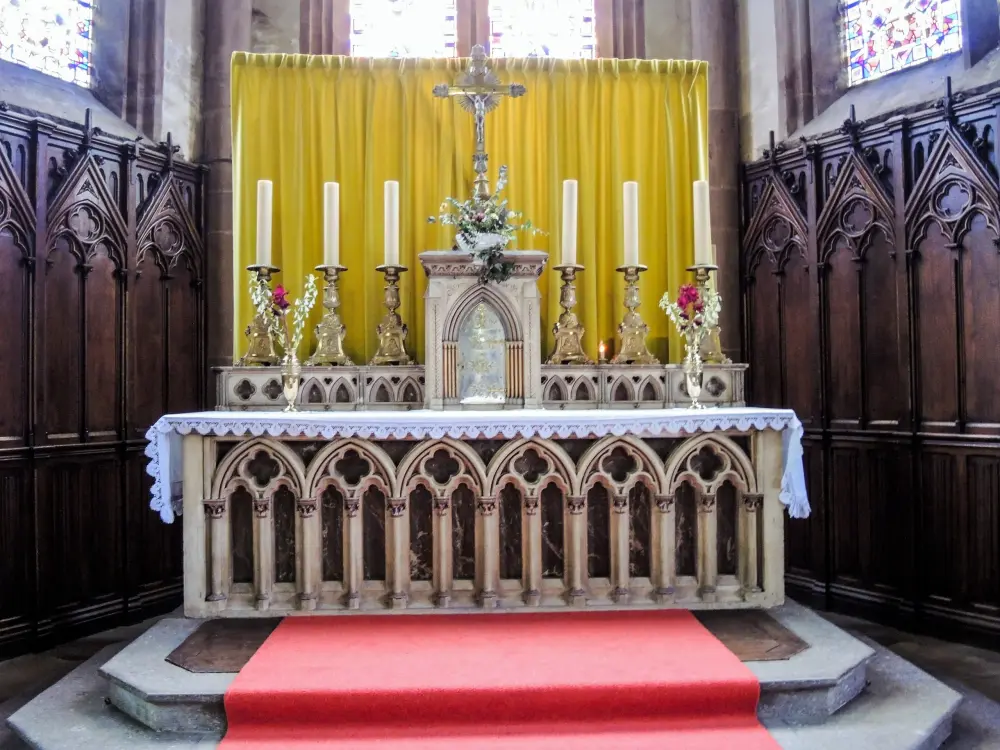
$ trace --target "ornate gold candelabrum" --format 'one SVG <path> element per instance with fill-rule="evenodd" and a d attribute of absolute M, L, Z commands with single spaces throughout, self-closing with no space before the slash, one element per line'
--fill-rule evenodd
<path fill-rule="evenodd" d="M 401 275 L 408 268 L 398 265 L 380 265 L 375 269 L 385 275 L 384 302 L 386 313 L 377 327 L 377 334 L 379 338 L 379 347 L 369 364 L 374 365 L 409 365 L 413 362 L 404 349 L 408 330 L 396 311 L 400 305 L 400 300 L 398 284 Z"/>
<path fill-rule="evenodd" d="M 716 326 L 710 329 L 703 339 L 700 348 L 700 355 L 703 362 L 709 364 L 731 364 L 731 360 L 722 353 L 720 334 L 721 328 Z M 709 264 L 696 264 L 686 269 L 695 274 L 695 282 L 700 294 L 703 299 L 710 283 L 712 272 L 717 271 L 719 266 Z"/>
<path fill-rule="evenodd" d="M 618 328 L 621 343 L 616 354 L 610 364 L 656 365 L 660 362 L 649 352 L 646 341 L 649 329 L 637 311 L 641 303 L 638 286 L 639 274 L 648 268 L 644 265 L 628 265 L 617 267 L 617 271 L 623 273 L 626 282 L 624 304 L 627 310 Z"/>
<path fill-rule="evenodd" d="M 585 267 L 574 264 L 555 265 L 554 269 L 561 272 L 562 285 L 560 295 L 560 306 L 564 309 L 553 329 L 555 340 L 555 349 L 546 364 L 557 364 L 561 365 L 576 364 L 590 365 L 595 364 L 586 355 L 582 347 L 583 328 L 574 311 L 577 302 L 575 284 L 575 275 Z"/>
<path fill-rule="evenodd" d="M 317 344 L 316 350 L 305 364 L 313 366 L 350 366 L 354 364 L 344 352 L 344 341 L 346 334 L 346 329 L 337 311 L 341 305 L 338 286 L 339 276 L 348 269 L 341 265 L 320 265 L 315 269 L 323 273 L 325 282 L 323 305 L 326 311 L 315 329 Z"/>
<path fill-rule="evenodd" d="M 245 334 L 249 342 L 248 349 L 245 355 L 237 361 L 237 366 L 268 366 L 277 365 L 279 361 L 271 328 L 267 320 L 258 313 L 245 330 Z M 248 271 L 257 276 L 255 282 L 266 286 L 270 294 L 270 284 L 272 275 L 281 270 L 277 267 L 255 264 L 247 267 Z"/>

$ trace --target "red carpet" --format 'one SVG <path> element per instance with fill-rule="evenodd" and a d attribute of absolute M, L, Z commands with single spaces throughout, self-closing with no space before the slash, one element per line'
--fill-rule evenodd
<path fill-rule="evenodd" d="M 229 727 L 222 750 L 394 749 L 574 750 L 729 750 L 774 750 L 778 746 L 755 719 L 759 687 L 752 673 L 687 611 L 640 612 L 310 617 L 286 618 L 239 674 L 224 697 Z"/>

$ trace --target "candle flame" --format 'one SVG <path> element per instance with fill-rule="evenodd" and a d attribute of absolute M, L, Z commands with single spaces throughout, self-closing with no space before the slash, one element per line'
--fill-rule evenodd
<path fill-rule="evenodd" d="M 605 344 L 602 340 L 600 343 L 599 341 L 599 349 L 600 357 L 603 359 L 606 351 L 606 346 Z"/>

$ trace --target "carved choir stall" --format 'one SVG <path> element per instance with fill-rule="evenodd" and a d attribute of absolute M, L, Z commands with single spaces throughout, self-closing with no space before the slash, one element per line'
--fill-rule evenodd
<path fill-rule="evenodd" d="M 508 250 L 500 230 L 459 228 L 455 250 L 423 252 L 426 363 L 414 363 L 407 352 L 407 327 L 399 313 L 398 184 L 386 183 L 385 313 L 377 329 L 380 349 L 367 365 L 353 365 L 343 353 L 337 282 L 343 271 L 334 244 L 325 247 L 324 317 L 317 330 L 318 350 L 303 369 L 288 331 L 302 329 L 302 309 L 270 290 L 270 185 L 260 184 L 257 264 L 250 267 L 257 318 L 247 331 L 249 351 L 242 364 L 219 372 L 218 411 L 164 416 L 149 433 L 153 506 L 167 522 L 183 512 L 185 614 L 194 617 L 276 616 L 295 611 L 321 613 L 439 608 L 635 607 L 743 608 L 775 606 L 784 600 L 784 514 L 808 515 L 797 418 L 790 410 L 745 408 L 743 393 L 745 367 L 710 358 L 703 367 L 691 338 L 685 365 L 660 365 L 648 351 L 639 300 L 637 184 L 625 184 L 625 305 L 618 357 L 594 364 L 581 352 L 582 328 L 574 313 L 575 250 L 564 247 L 562 305 L 554 350 L 543 365 L 538 278 L 549 258 L 545 252 Z M 470 216 L 505 214 L 487 187 L 483 118 L 501 93 L 523 94 L 523 87 L 503 88 L 486 68 L 480 49 L 456 94 L 476 117 L 475 191 Z M 703 291 L 713 269 L 707 244 L 696 252 L 696 278 Z M 696 224 L 707 228 L 707 184 L 702 187 L 704 214 Z M 319 295 L 311 280 L 302 298 L 309 303 Z M 338 187 L 330 186 L 325 199 L 335 203 Z"/>

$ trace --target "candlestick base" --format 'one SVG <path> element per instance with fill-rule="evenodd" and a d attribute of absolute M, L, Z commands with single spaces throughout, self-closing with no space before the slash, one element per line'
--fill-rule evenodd
<path fill-rule="evenodd" d="M 555 340 L 555 348 L 546 364 L 569 365 L 573 364 L 584 365 L 594 364 L 584 352 L 582 346 L 582 340 L 584 329 L 574 311 L 576 305 L 575 276 L 585 267 L 574 264 L 555 265 L 554 270 L 560 271 L 563 284 L 560 295 L 560 306 L 564 309 L 553 329 Z"/>
<path fill-rule="evenodd" d="M 258 314 L 244 331 L 249 343 L 247 353 L 235 363 L 239 366 L 273 366 L 278 364 L 279 360 L 276 350 L 271 326 L 265 318 Z M 256 275 L 255 283 L 259 284 L 266 288 L 269 296 L 271 293 L 270 286 L 271 276 L 279 271 L 279 268 L 267 265 L 255 265 L 246 267 L 249 272 Z"/>
<path fill-rule="evenodd" d="M 397 265 L 380 265 L 375 269 L 385 274 L 384 302 L 386 313 L 377 327 L 377 334 L 379 338 L 379 347 L 369 364 L 373 366 L 390 365 L 411 365 L 412 361 L 405 349 L 405 341 L 409 331 L 396 311 L 400 304 L 398 284 L 400 276 L 408 268 Z"/>
<path fill-rule="evenodd" d="M 722 353 L 721 342 L 721 326 L 716 326 L 709 329 L 700 344 L 700 356 L 703 362 L 710 364 L 732 364 L 731 360 Z M 718 271 L 718 266 L 711 264 L 696 264 L 686 269 L 695 273 L 695 282 L 702 296 L 708 288 L 712 272 Z"/>
<path fill-rule="evenodd" d="M 351 359 L 345 354 L 343 346 L 346 335 L 346 327 L 342 322 L 337 309 L 341 306 L 338 285 L 339 275 L 348 269 L 342 265 L 319 265 L 315 270 L 322 272 L 326 283 L 323 305 L 326 311 L 315 329 L 317 344 L 316 350 L 305 364 L 312 366 L 353 366 Z"/>
<path fill-rule="evenodd" d="M 624 305 L 627 311 L 618 327 L 620 342 L 618 353 L 611 359 L 611 364 L 642 365 L 657 365 L 660 361 L 649 352 L 646 342 L 649 329 L 637 311 L 641 303 L 638 288 L 639 274 L 648 268 L 644 265 L 627 265 L 618 267 L 617 271 L 623 273 L 626 283 Z"/>

